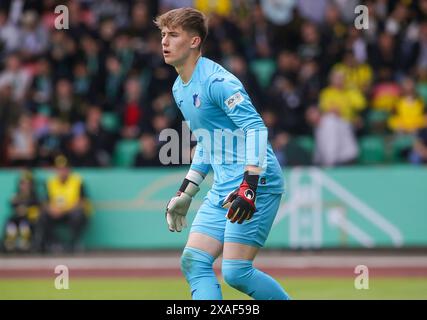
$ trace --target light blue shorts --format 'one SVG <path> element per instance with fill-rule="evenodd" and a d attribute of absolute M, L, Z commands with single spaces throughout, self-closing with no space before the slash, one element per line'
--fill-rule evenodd
<path fill-rule="evenodd" d="M 204 234 L 214 238 L 221 242 L 235 242 L 257 247 L 263 247 L 270 231 L 275 217 L 279 208 L 282 194 L 275 194 L 259 193 L 256 198 L 256 211 L 253 216 L 249 221 L 245 220 L 242 224 L 232 223 L 225 217 L 227 210 L 221 207 L 223 201 L 226 197 L 220 197 L 217 201 L 213 200 L 208 196 L 205 197 L 203 203 L 199 209 L 192 224 L 190 232 L 196 232 Z"/>

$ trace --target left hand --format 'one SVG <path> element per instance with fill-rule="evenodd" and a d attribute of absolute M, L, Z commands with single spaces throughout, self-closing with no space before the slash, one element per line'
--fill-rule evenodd
<path fill-rule="evenodd" d="M 248 183 L 246 179 L 246 173 L 245 177 L 239 188 L 230 193 L 226 198 L 223 203 L 222 208 L 228 208 L 228 211 L 226 215 L 227 219 L 229 219 L 231 223 L 235 223 L 242 224 L 246 220 L 250 220 L 255 212 L 256 210 L 255 204 L 256 198 L 256 184 L 252 183 Z M 250 179 L 257 182 L 259 176 L 254 176 Z"/>

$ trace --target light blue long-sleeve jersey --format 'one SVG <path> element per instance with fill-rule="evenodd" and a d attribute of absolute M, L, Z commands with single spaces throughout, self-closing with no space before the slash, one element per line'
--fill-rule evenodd
<path fill-rule="evenodd" d="M 268 132 L 262 119 L 254 107 L 251 100 L 239 79 L 220 65 L 205 57 L 200 57 L 193 72 L 191 79 L 185 84 L 179 75 L 172 88 L 174 98 L 185 119 L 197 141 L 197 145 L 190 168 L 207 174 L 212 166 L 214 173 L 214 182 L 210 192 L 219 196 L 225 195 L 232 191 L 241 183 L 246 165 L 255 165 L 263 168 L 259 181 L 257 192 L 264 193 L 284 193 L 284 182 L 281 168 L 268 141 Z"/>

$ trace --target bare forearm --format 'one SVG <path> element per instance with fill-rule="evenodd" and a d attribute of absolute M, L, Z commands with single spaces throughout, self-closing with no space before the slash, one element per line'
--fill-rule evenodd
<path fill-rule="evenodd" d="M 245 171 L 249 171 L 251 173 L 260 175 L 259 174 L 261 173 L 262 169 L 261 167 L 252 165 L 248 165 L 246 166 L 245 167 Z"/>

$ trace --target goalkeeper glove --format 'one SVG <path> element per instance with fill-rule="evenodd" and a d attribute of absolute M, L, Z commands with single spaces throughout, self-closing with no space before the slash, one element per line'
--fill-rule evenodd
<path fill-rule="evenodd" d="M 247 171 L 245 171 L 243 180 L 239 187 L 228 195 L 224 201 L 222 207 L 228 209 L 226 216 L 232 223 L 238 222 L 240 224 L 246 220 L 250 220 L 256 210 L 255 204 L 256 198 L 256 190 L 257 188 L 259 175 L 251 174 Z"/>
<path fill-rule="evenodd" d="M 170 200 L 167 205 L 165 214 L 169 229 L 172 232 L 176 231 L 181 232 L 183 228 L 187 227 L 186 216 L 191 203 L 192 199 L 197 193 L 200 189 L 198 183 L 202 182 L 204 177 L 195 171 L 194 170 L 190 170 L 183 182 L 180 188 L 175 197 Z M 192 180 L 187 179 L 191 178 Z M 195 180 L 196 182 L 191 181 Z"/>

